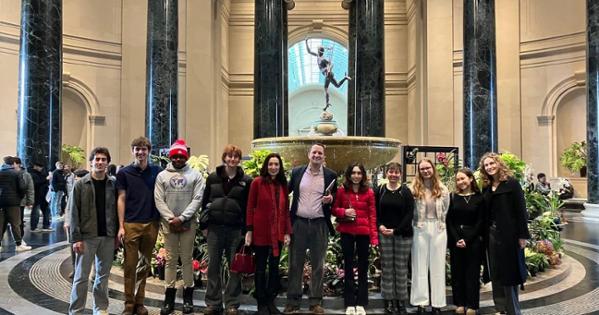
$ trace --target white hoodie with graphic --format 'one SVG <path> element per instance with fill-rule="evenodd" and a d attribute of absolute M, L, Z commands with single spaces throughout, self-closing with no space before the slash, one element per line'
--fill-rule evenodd
<path fill-rule="evenodd" d="M 201 174 L 197 171 L 193 169 L 187 164 L 182 169 L 175 169 L 170 162 L 165 169 L 159 173 L 157 177 L 154 191 L 155 203 L 158 210 L 163 220 L 169 221 L 177 216 L 184 223 L 189 221 L 194 218 L 201 205 L 205 182 Z"/>

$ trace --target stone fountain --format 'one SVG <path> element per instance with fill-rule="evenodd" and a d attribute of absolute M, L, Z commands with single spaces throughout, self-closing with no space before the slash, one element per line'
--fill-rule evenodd
<path fill-rule="evenodd" d="M 392 160 L 399 151 L 401 142 L 397 139 L 377 137 L 339 136 L 299 136 L 295 137 L 287 137 L 263 138 L 252 141 L 252 148 L 256 150 L 263 149 L 267 149 L 274 152 L 278 152 L 285 160 L 290 162 L 294 166 L 307 163 L 308 159 L 308 151 L 311 145 L 315 143 L 323 143 L 326 147 L 326 166 L 338 172 L 343 172 L 347 166 L 354 162 L 359 162 L 364 164 L 365 168 L 370 169 L 383 165 Z"/>

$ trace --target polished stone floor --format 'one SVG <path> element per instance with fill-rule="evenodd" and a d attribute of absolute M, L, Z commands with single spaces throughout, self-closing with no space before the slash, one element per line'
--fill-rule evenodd
<path fill-rule="evenodd" d="M 54 232 L 30 233 L 26 227 L 25 241 L 35 249 L 27 252 L 16 253 L 9 237 L 5 237 L 0 255 L 0 314 L 65 314 L 67 309 L 70 286 L 68 275 L 70 271 L 69 251 L 61 221 L 53 224 Z M 562 315 L 571 314 L 599 314 L 599 223 L 585 222 L 578 212 L 570 212 L 568 218 L 570 223 L 564 227 L 562 234 L 564 239 L 566 256 L 560 268 L 550 270 L 528 281 L 525 291 L 521 292 L 521 298 L 524 314 Z M 119 268 L 114 268 L 110 281 L 110 314 L 119 314 L 122 310 L 122 274 Z M 147 291 L 147 302 L 151 314 L 158 314 L 163 290 L 160 281 L 150 279 Z M 481 288 L 481 314 L 493 314 L 494 310 L 488 286 Z M 342 313 L 342 299 L 327 298 L 323 303 L 327 313 Z M 382 302 L 379 294 L 371 294 L 368 314 L 380 314 Z M 247 313 L 251 313 L 255 308 L 252 297 L 244 296 L 242 308 Z M 199 315 L 203 305 L 203 292 L 197 289 L 194 296 L 197 311 Z M 450 306 L 444 309 L 444 314 L 452 314 L 454 309 Z M 89 294 L 87 307 L 91 307 L 91 294 Z M 281 299 L 278 304 L 282 306 L 285 300 Z"/>

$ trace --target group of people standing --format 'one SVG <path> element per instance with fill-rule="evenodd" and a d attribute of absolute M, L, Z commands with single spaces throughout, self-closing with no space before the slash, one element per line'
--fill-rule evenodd
<path fill-rule="evenodd" d="M 183 313 L 193 313 L 193 289 L 192 256 L 196 232 L 199 228 L 207 238 L 209 264 L 204 314 L 238 315 L 241 295 L 241 275 L 232 272 L 224 284 L 222 274 L 223 255 L 230 266 L 234 256 L 241 246 L 251 246 L 255 253 L 256 264 L 254 296 L 258 302 L 258 315 L 281 314 L 274 302 L 280 287 L 279 268 L 283 246 L 289 246 L 287 304 L 283 312 L 289 314 L 300 311 L 306 259 L 310 261 L 309 311 L 314 314 L 324 314 L 322 305 L 324 265 L 329 237 L 340 232 L 344 263 L 344 301 L 348 315 L 365 315 L 368 303 L 368 266 L 371 246 L 380 246 L 382 270 L 382 290 L 386 313 L 407 314 L 408 304 L 416 306 L 421 315 L 430 304 L 435 315 L 446 305 L 445 288 L 445 250 L 450 249 L 453 295 L 457 313 L 477 314 L 479 306 L 480 268 L 484 261 L 493 285 L 493 297 L 498 311 L 519 315 L 518 288 L 526 279 L 523 250 L 528 234 L 526 213 L 522 189 L 496 154 L 485 154 L 480 163 L 484 189 L 480 193 L 471 170 L 461 168 L 456 175 L 456 191 L 450 192 L 440 181 L 433 162 L 427 159 L 419 161 L 416 176 L 411 186 L 401 183 L 401 164 L 389 163 L 385 170 L 387 183 L 371 189 L 364 167 L 356 162 L 347 168 L 341 185 L 337 185 L 337 174 L 325 166 L 325 146 L 313 144 L 308 151 L 308 164 L 293 168 L 288 182 L 281 156 L 275 152 L 267 156 L 257 178 L 251 179 L 239 165 L 242 153 L 238 146 L 228 145 L 223 149 L 222 164 L 205 179 L 188 165 L 188 148 L 183 140 L 176 140 L 169 152 L 170 162 L 164 170 L 147 162 L 151 146 L 148 138 L 140 137 L 131 143 L 134 162 L 117 173 L 116 178 L 106 174 L 111 155 L 106 148 L 96 147 L 89 156 L 91 172 L 75 183 L 69 204 L 70 238 L 76 258 L 69 314 L 79 314 L 84 310 L 90 269 L 94 260 L 96 273 L 93 288 L 95 314 L 106 314 L 108 303 L 108 279 L 116 245 L 120 242 L 124 248 L 124 314 L 148 314 L 144 305 L 145 280 L 149 273 L 150 260 L 159 230 L 164 233 L 166 253 L 165 296 L 161 314 L 171 314 L 175 308 L 177 265 L 180 260 L 183 280 Z M 408 296 L 408 269 L 412 269 L 411 292 Z M 483 255 L 488 249 L 489 257 L 483 260 Z"/>

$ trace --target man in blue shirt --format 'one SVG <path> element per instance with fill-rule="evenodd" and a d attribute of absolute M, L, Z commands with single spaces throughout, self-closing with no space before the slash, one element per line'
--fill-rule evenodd
<path fill-rule="evenodd" d="M 142 136 L 133 140 L 131 145 L 134 162 L 117 173 L 117 179 L 118 199 L 117 203 L 119 222 L 118 238 L 122 241 L 125 249 L 124 258 L 124 284 L 125 308 L 122 314 L 127 315 L 137 314 L 142 315 L 149 314 L 144 305 L 146 279 L 149 273 L 152 252 L 158 235 L 160 216 L 154 201 L 154 187 L 157 175 L 162 169 L 158 166 L 152 165 L 148 162 L 151 146 L 150 140 Z"/>

